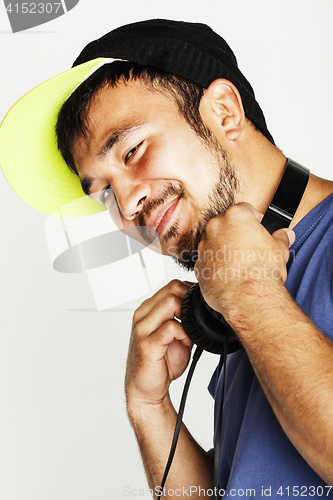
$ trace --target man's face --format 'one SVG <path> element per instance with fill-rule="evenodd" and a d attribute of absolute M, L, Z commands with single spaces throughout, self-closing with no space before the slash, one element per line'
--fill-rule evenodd
<path fill-rule="evenodd" d="M 126 229 L 136 226 L 147 243 L 151 243 L 157 233 L 163 254 L 173 256 L 184 268 L 193 269 L 195 252 L 209 219 L 224 211 L 235 202 L 234 198 L 237 188 L 237 179 L 224 150 L 214 139 L 208 144 L 201 139 L 179 112 L 177 105 L 160 92 L 145 89 L 140 81 L 131 81 L 112 88 L 105 88 L 97 96 L 89 109 L 90 134 L 87 140 L 81 140 L 76 145 L 75 161 L 83 185 L 97 200 L 105 203 L 119 228 Z"/>

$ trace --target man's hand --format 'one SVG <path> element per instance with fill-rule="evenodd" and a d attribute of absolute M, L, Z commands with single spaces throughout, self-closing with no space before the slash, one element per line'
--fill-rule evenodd
<path fill-rule="evenodd" d="M 204 297 L 208 304 L 214 309 L 220 312 L 227 318 L 230 311 L 240 300 L 243 293 L 264 293 L 267 283 L 274 281 L 283 284 L 287 278 L 286 264 L 289 258 L 289 246 L 293 243 L 295 235 L 292 230 L 282 229 L 270 235 L 260 223 L 262 216 L 253 206 L 247 203 L 240 203 L 230 208 L 224 213 L 209 221 L 198 248 L 199 254 L 195 267 L 195 271 Z"/>
<path fill-rule="evenodd" d="M 291 297 L 284 285 L 287 275 L 286 266 L 289 256 L 289 247 L 294 239 L 294 233 L 284 228 L 270 235 L 260 223 L 261 215 L 250 205 L 242 203 L 231 207 L 226 213 L 210 220 L 199 246 L 199 258 L 196 266 L 197 276 L 205 299 L 211 307 L 221 312 L 234 329 L 247 353 L 252 366 L 281 426 L 298 451 L 319 476 L 331 486 L 333 479 L 333 411 L 330 403 L 333 399 L 333 345 L 302 311 Z"/>
<path fill-rule="evenodd" d="M 178 377 L 183 373 L 189 362 L 192 343 L 185 333 L 181 324 L 176 318 L 180 318 L 181 302 L 191 284 L 177 280 L 173 280 L 141 305 L 134 314 L 132 332 L 129 349 L 125 382 L 128 415 L 137 438 L 150 488 L 154 490 L 160 484 L 167 461 L 175 427 L 177 416 L 170 399 L 168 391 L 170 382 Z M 198 491 L 211 489 L 213 484 L 213 465 L 211 457 L 203 450 L 193 438 L 183 423 L 182 423 L 173 463 L 166 482 L 166 488 L 175 491 L 196 487 Z"/>
<path fill-rule="evenodd" d="M 141 306 L 134 312 L 132 332 L 129 349 L 125 382 L 125 388 L 128 405 L 136 405 L 148 404 L 157 405 L 161 403 L 167 395 L 170 383 L 184 372 L 189 362 L 192 343 L 185 333 L 181 323 L 174 318 L 180 318 L 180 312 L 182 300 L 190 285 L 178 280 L 173 280 L 150 298 L 143 302 Z"/>

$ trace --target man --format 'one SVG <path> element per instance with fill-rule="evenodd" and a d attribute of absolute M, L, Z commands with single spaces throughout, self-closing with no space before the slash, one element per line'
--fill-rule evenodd
<path fill-rule="evenodd" d="M 248 490 L 252 496 L 330 496 L 333 482 L 333 386 L 332 263 L 329 257 L 332 249 L 333 183 L 311 176 L 289 228 L 277 231 L 271 236 L 260 223 L 276 192 L 286 167 L 287 159 L 275 146 L 251 87 L 238 68 L 235 58 L 227 43 L 205 26 L 157 20 L 125 26 L 88 45 L 75 63 L 76 76 L 84 62 L 94 73 L 82 82 L 87 73 L 79 75 L 74 86 L 58 99 L 58 105 L 69 97 L 61 109 L 57 124 L 58 146 L 67 164 L 79 177 L 84 192 L 107 206 L 120 228 L 142 227 L 141 236 L 150 244 L 152 240 L 151 231 L 157 232 L 163 253 L 175 258 L 186 267 L 195 269 L 205 299 L 211 307 L 222 314 L 236 332 L 244 348 L 228 358 L 219 485 L 230 496 L 243 496 Z M 134 314 L 125 384 L 128 413 L 137 437 L 150 487 L 160 485 L 177 416 L 168 394 L 169 383 L 184 372 L 189 360 L 192 343 L 179 322 L 181 302 L 190 285 L 175 280 L 144 302 Z M 212 488 L 213 465 L 211 456 L 197 444 L 183 425 L 174 461 L 166 484 L 167 490 L 198 498 Z M 222 376 L 216 371 L 209 387 L 217 401 L 221 394 Z M 113 58 L 119 61 L 105 61 L 96 69 L 97 63 L 88 64 L 97 57 Z M 56 175 L 38 169 L 39 180 L 51 175 L 56 186 Z M 52 171 L 59 172 L 57 160 L 47 165 Z M 37 209 L 47 202 L 33 200 Z M 291 244 L 294 258 L 288 261 Z"/>

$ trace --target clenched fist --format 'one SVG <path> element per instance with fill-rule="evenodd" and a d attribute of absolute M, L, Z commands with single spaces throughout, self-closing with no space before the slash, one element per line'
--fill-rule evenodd
<path fill-rule="evenodd" d="M 293 243 L 295 235 L 290 229 L 280 229 L 271 235 L 260 223 L 262 216 L 253 206 L 247 203 L 240 203 L 231 207 L 224 213 L 209 221 L 198 248 L 198 259 L 195 266 L 195 271 L 201 290 L 206 301 L 212 308 L 220 312 L 228 320 L 231 309 L 238 306 L 245 294 L 265 293 L 267 286 L 283 285 L 287 276 L 286 264 L 289 258 L 289 246 Z"/>
<path fill-rule="evenodd" d="M 173 280 L 150 298 L 143 302 L 141 306 L 134 313 L 132 330 L 129 348 L 125 381 L 125 389 L 128 407 L 149 404 L 161 404 L 167 395 L 170 383 L 184 372 L 189 362 L 192 343 L 186 334 L 181 324 L 176 318 L 180 319 L 180 313 L 182 300 L 190 285 L 178 280 Z"/>

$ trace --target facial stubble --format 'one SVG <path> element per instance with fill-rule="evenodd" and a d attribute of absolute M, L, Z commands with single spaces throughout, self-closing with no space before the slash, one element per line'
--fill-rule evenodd
<path fill-rule="evenodd" d="M 179 266 L 189 271 L 193 270 L 198 256 L 198 246 L 209 220 L 224 212 L 235 203 L 235 196 L 239 189 L 239 184 L 235 170 L 229 159 L 228 154 L 222 146 L 213 139 L 209 140 L 209 150 L 212 156 L 212 160 L 217 166 L 218 173 L 216 181 L 212 185 L 208 194 L 208 200 L 207 204 L 201 207 L 195 227 L 189 231 L 180 234 L 181 216 L 176 219 L 161 238 L 159 242 L 162 248 L 167 247 L 166 253 L 172 257 Z M 143 231 L 142 236 L 148 243 L 152 243 L 151 231 L 145 224 L 145 216 L 154 208 L 165 202 L 168 198 L 176 196 L 186 199 L 187 194 L 183 187 L 179 184 L 170 184 L 161 194 L 159 198 L 148 203 L 139 215 L 138 221 Z M 168 247 L 168 242 L 172 239 L 176 239 L 177 244 Z"/>

